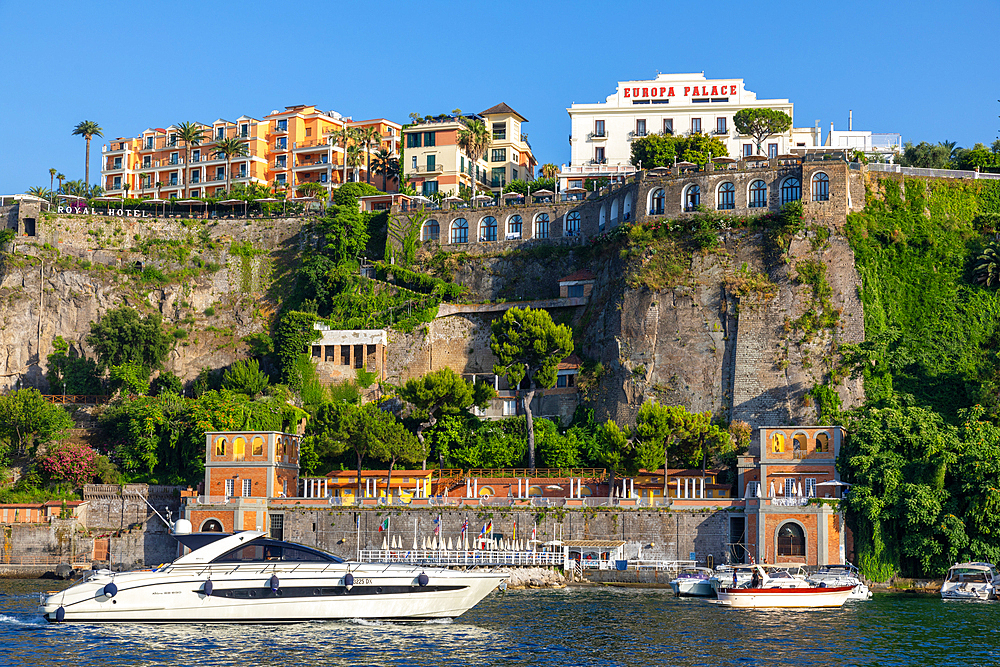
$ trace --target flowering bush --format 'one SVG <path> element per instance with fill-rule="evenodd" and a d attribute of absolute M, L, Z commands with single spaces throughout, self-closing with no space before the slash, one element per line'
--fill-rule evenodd
<path fill-rule="evenodd" d="M 39 467 L 54 480 L 70 482 L 74 488 L 78 488 L 92 481 L 97 472 L 98 466 L 98 453 L 89 446 L 80 444 L 68 444 L 62 446 L 43 457 L 38 461 Z"/>

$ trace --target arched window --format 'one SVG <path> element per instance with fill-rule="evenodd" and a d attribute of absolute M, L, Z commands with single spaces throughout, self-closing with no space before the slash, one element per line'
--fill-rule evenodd
<path fill-rule="evenodd" d="M 824 173 L 818 172 L 812 176 L 812 201 L 829 201 L 829 177 Z"/>
<path fill-rule="evenodd" d="M 215 456 L 226 456 L 227 439 L 224 437 L 219 437 L 215 443 Z"/>
<path fill-rule="evenodd" d="M 539 497 L 543 496 L 543 491 L 541 486 L 530 486 L 528 492 L 529 497 Z"/>
<path fill-rule="evenodd" d="M 604 205 L 601 205 L 599 212 L 599 231 L 601 232 L 605 231 L 606 227 L 606 209 Z"/>
<path fill-rule="evenodd" d="M 730 210 L 735 208 L 735 185 L 729 181 L 721 184 L 718 191 L 718 210 Z"/>
<path fill-rule="evenodd" d="M 794 523 L 789 522 L 781 526 L 778 533 L 777 556 L 805 556 L 805 536 L 801 527 Z"/>
<path fill-rule="evenodd" d="M 618 216 L 618 204 L 617 199 L 611 203 L 610 224 L 616 227 L 619 221 Z"/>
<path fill-rule="evenodd" d="M 771 451 L 774 453 L 783 453 L 785 450 L 785 437 L 783 433 L 778 432 L 771 435 Z"/>
<path fill-rule="evenodd" d="M 203 523 L 200 529 L 200 532 L 223 532 L 223 527 L 221 523 L 217 520 L 213 519 L 209 519 Z"/>
<path fill-rule="evenodd" d="M 789 177 L 782 183 L 781 190 L 781 201 L 782 205 L 793 201 L 797 201 L 801 199 L 801 183 L 799 179 L 794 177 Z"/>
<path fill-rule="evenodd" d="M 259 436 L 255 436 L 252 441 L 252 455 L 257 456 L 262 456 L 264 452 L 264 443 L 263 438 Z"/>
<path fill-rule="evenodd" d="M 457 243 L 468 243 L 468 223 L 466 219 L 462 218 L 458 218 L 452 221 L 450 242 L 454 244 Z"/>
<path fill-rule="evenodd" d="M 519 215 L 513 215 L 508 220 L 508 225 L 507 238 L 522 238 L 522 217 Z"/>
<path fill-rule="evenodd" d="M 816 435 L 816 451 L 821 452 L 830 452 L 829 441 L 829 435 L 825 432 L 821 432 Z"/>
<path fill-rule="evenodd" d="M 793 458 L 801 458 L 808 452 L 807 443 L 807 439 L 806 434 L 800 433 L 793 436 Z"/>
<path fill-rule="evenodd" d="M 480 228 L 480 241 L 496 241 L 497 237 L 497 220 L 492 216 L 488 216 L 482 220 Z"/>
<path fill-rule="evenodd" d="M 243 460 L 245 454 L 246 442 L 243 437 L 236 437 L 233 442 L 234 448 L 234 455 L 236 461 Z"/>
<path fill-rule="evenodd" d="M 539 213 L 535 219 L 535 229 L 534 238 L 545 239 L 549 238 L 549 215 L 546 213 Z"/>
<path fill-rule="evenodd" d="M 495 492 L 493 488 L 488 486 L 482 486 L 478 490 L 479 497 L 489 498 L 495 495 Z"/>
<path fill-rule="evenodd" d="M 663 189 L 659 188 L 651 192 L 650 207 L 650 215 L 662 215 L 664 212 L 665 194 Z"/>
<path fill-rule="evenodd" d="M 581 220 L 581 214 L 577 211 L 572 211 L 567 214 L 566 219 L 566 228 L 565 232 L 567 236 L 578 236 L 580 232 Z"/>
<path fill-rule="evenodd" d="M 627 192 L 624 200 L 622 212 L 622 221 L 627 222 L 631 220 L 632 206 L 632 192 Z"/>
<path fill-rule="evenodd" d="M 696 184 L 692 184 L 686 187 L 684 195 L 684 211 L 694 211 L 700 204 L 700 187 Z"/>
<path fill-rule="evenodd" d="M 750 208 L 761 208 L 767 206 L 767 186 L 764 180 L 756 180 L 751 183 L 749 190 L 749 197 L 748 199 Z"/>
<path fill-rule="evenodd" d="M 437 220 L 427 220 L 423 227 L 422 240 L 426 241 L 431 240 L 438 241 L 440 236 L 440 226 Z"/>

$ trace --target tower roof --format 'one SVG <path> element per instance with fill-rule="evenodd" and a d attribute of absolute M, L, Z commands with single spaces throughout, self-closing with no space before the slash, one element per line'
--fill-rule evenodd
<path fill-rule="evenodd" d="M 505 103 L 502 102 L 480 113 L 479 115 L 484 116 L 498 114 L 511 114 L 516 116 L 523 122 L 528 122 L 528 120 Z"/>

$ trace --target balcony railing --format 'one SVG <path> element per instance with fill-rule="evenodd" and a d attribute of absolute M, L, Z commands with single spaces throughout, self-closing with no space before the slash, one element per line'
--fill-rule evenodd
<path fill-rule="evenodd" d="M 274 165 L 274 169 L 277 170 L 286 170 L 287 168 L 287 163 L 275 163 Z"/>
<path fill-rule="evenodd" d="M 321 140 L 316 140 L 301 142 L 294 142 L 293 146 L 296 150 L 329 146 L 332 142 L 328 139 L 319 139 Z"/>
<path fill-rule="evenodd" d="M 288 129 L 287 128 L 287 124 L 282 125 L 278 123 L 272 123 L 271 128 L 272 132 L 279 133 L 287 133 Z"/>
<path fill-rule="evenodd" d="M 415 168 L 409 170 L 414 173 L 439 173 L 443 171 L 443 165 L 440 163 L 432 165 L 419 165 Z"/>
<path fill-rule="evenodd" d="M 601 131 L 599 132 L 596 131 L 589 133 L 588 138 L 593 139 L 604 139 L 608 137 L 606 131 Z"/>

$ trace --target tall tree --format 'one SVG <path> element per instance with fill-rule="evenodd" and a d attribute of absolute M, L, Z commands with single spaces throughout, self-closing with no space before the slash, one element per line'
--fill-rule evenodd
<path fill-rule="evenodd" d="M 733 122 L 738 131 L 742 134 L 751 137 L 755 140 L 757 154 L 762 154 L 761 146 L 763 141 L 770 136 L 786 132 L 791 127 L 792 121 L 791 117 L 779 110 L 767 108 L 746 108 L 739 111 L 734 115 Z"/>
<path fill-rule="evenodd" d="M 399 390 L 399 396 L 419 411 L 421 420 L 416 429 L 416 437 L 424 452 L 423 465 L 426 469 L 425 431 L 433 427 L 443 415 L 461 413 L 474 406 L 485 409 L 491 399 L 496 396 L 496 391 L 482 380 L 474 384 L 464 379 L 449 368 L 444 368 L 421 377 L 408 380 Z"/>
<path fill-rule="evenodd" d="M 181 140 L 185 142 L 186 154 L 186 158 L 185 167 L 183 171 L 183 180 L 182 184 L 183 192 L 183 199 L 188 196 L 191 166 L 191 150 L 193 146 L 200 145 L 205 138 L 206 129 L 197 123 L 187 122 L 177 125 L 177 137 Z"/>
<path fill-rule="evenodd" d="M 466 127 L 458 132 L 458 145 L 466 154 L 469 159 L 470 178 L 472 182 L 472 194 L 475 198 L 476 190 L 475 165 L 485 154 L 492 140 L 492 134 L 484 122 L 474 119 L 466 120 Z"/>
<path fill-rule="evenodd" d="M 73 423 L 64 409 L 45 400 L 37 389 L 30 388 L 15 391 L 0 397 L 0 440 L 6 441 L 18 454 L 33 452 L 38 445 L 50 442 L 63 436 Z M 0 459 L 6 459 L 5 453 L 0 450 Z"/>
<path fill-rule="evenodd" d="M 362 163 L 364 152 L 363 146 L 359 140 L 348 145 L 346 153 L 346 162 L 352 169 L 353 177 L 353 181 L 357 182 L 359 180 L 358 176 L 359 168 Z"/>
<path fill-rule="evenodd" d="M 387 181 L 394 178 L 398 178 L 400 174 L 400 170 L 399 159 L 388 150 L 380 148 L 376 153 L 373 163 L 373 167 L 376 173 L 381 175 L 383 179 L 383 186 L 382 191 L 387 193 Z"/>
<path fill-rule="evenodd" d="M 74 129 L 71 134 L 84 137 L 86 145 L 85 183 L 89 189 L 89 164 L 91 140 L 95 136 L 103 137 L 103 130 L 96 122 L 85 120 L 79 123 Z"/>
<path fill-rule="evenodd" d="M 366 155 L 366 183 L 371 184 L 371 156 L 372 148 L 377 148 L 381 146 L 382 137 L 381 132 L 378 126 L 370 126 L 360 130 L 360 137 L 365 149 Z"/>
<path fill-rule="evenodd" d="M 343 150 L 343 174 L 341 184 L 347 183 L 347 170 L 348 166 L 347 162 L 348 152 L 348 148 L 350 144 L 354 143 L 355 137 L 355 132 L 345 124 L 337 130 L 330 133 L 336 143 L 340 144 Z"/>
<path fill-rule="evenodd" d="M 633 433 L 638 464 L 647 470 L 654 471 L 662 461 L 664 468 L 664 498 L 668 497 L 670 446 L 673 442 L 691 437 L 693 433 L 692 416 L 684 406 L 667 406 L 652 402 L 647 402 L 640 407 Z"/>
<path fill-rule="evenodd" d="M 49 169 L 50 177 L 50 193 L 54 193 L 54 182 L 57 171 L 54 167 Z M 50 202 L 51 204 L 51 199 Z"/>
<path fill-rule="evenodd" d="M 530 405 L 536 390 L 536 385 L 547 389 L 556 385 L 558 363 L 570 355 L 574 349 L 572 330 L 567 325 L 556 325 L 545 309 L 513 308 L 492 323 L 491 350 L 498 359 L 493 368 L 494 374 L 506 376 L 511 388 L 524 388 L 519 391 L 527 423 L 529 469 L 535 469 L 535 450 L 534 429 Z"/>
<path fill-rule="evenodd" d="M 59 189 L 61 192 L 63 187 L 63 183 L 67 178 L 64 174 L 60 173 L 59 172 L 56 176 L 56 181 L 57 179 L 60 183 Z"/>
<path fill-rule="evenodd" d="M 99 365 L 102 370 L 123 365 L 129 362 L 138 363 L 144 370 L 147 383 L 150 372 L 160 369 L 171 347 L 172 340 L 163 327 L 160 315 L 156 313 L 143 318 L 133 309 L 127 306 L 123 306 L 108 312 L 97 321 L 92 323 L 90 332 L 86 338 L 87 343 L 92 346 L 97 354 Z"/>
<path fill-rule="evenodd" d="M 391 479 L 394 466 L 397 462 L 414 463 L 422 459 L 426 460 L 426 451 L 421 443 L 390 413 L 379 410 L 384 416 L 379 417 L 380 424 L 378 437 L 371 451 L 374 457 L 388 464 L 388 470 L 385 489 L 385 494 L 388 502 L 391 498 Z"/>
<path fill-rule="evenodd" d="M 226 175 L 226 190 L 228 194 L 230 188 L 231 170 L 231 162 L 234 157 L 245 157 L 250 154 L 247 145 L 238 138 L 233 137 L 217 141 L 214 146 L 215 150 L 225 156 L 227 162 Z"/>
<path fill-rule="evenodd" d="M 558 173 L 559 169 L 555 164 L 551 163 L 542 164 L 539 170 L 543 177 L 549 179 L 554 179 Z"/>

